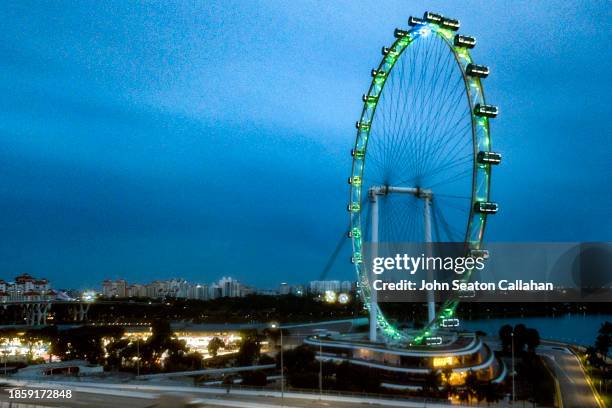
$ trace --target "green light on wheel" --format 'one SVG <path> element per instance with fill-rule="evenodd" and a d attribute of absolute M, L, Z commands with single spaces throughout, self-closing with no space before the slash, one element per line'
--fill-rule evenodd
<path fill-rule="evenodd" d="M 446 29 L 438 29 L 438 32 L 445 38 L 450 40 L 453 36 L 453 34 L 450 30 Z"/>
<path fill-rule="evenodd" d="M 351 212 L 356 213 L 354 212 L 359 212 L 361 208 L 360 204 L 358 203 L 352 202 L 354 203 L 349 204 L 348 209 Z"/>
<path fill-rule="evenodd" d="M 377 68 L 371 72 L 372 76 L 370 87 L 363 97 L 363 109 L 358 128 L 349 182 L 351 186 L 349 210 L 351 221 L 350 235 L 353 240 L 353 255 L 359 260 L 365 244 L 363 230 L 370 203 L 362 204 L 362 200 L 374 180 L 381 180 L 370 173 L 376 166 L 381 157 L 391 157 L 390 162 L 398 158 L 394 154 L 394 143 L 403 141 L 400 131 L 412 131 L 386 126 L 395 118 L 401 117 L 399 127 L 406 123 L 418 130 L 421 126 L 438 125 L 427 120 L 442 120 L 440 116 L 433 116 L 436 109 L 432 109 L 432 114 L 421 115 L 415 119 L 416 123 L 404 118 L 398 110 L 410 104 L 394 97 L 403 95 L 402 90 L 423 85 L 410 82 L 410 74 L 406 70 L 414 55 L 407 47 L 414 43 L 421 47 L 428 47 L 435 42 L 443 44 L 438 49 L 448 52 L 451 65 L 440 65 L 441 69 L 452 66 L 466 81 L 458 81 L 469 101 L 470 110 L 465 119 L 474 130 L 468 143 L 472 143 L 475 151 L 490 151 L 490 143 L 488 119 L 474 114 L 475 103 L 484 104 L 483 82 L 466 74 L 468 64 L 473 60 L 467 48 L 472 48 L 475 42 L 457 42 L 453 27 L 458 27 L 458 22 L 454 25 L 428 21 L 413 25 L 408 31 L 396 30 L 395 41 L 389 48 L 383 47 L 382 52 L 383 56 Z M 439 309 L 433 321 L 421 329 L 411 334 L 398 329 L 384 314 L 380 309 L 376 321 L 380 335 L 393 343 L 399 341 L 408 344 L 430 345 L 429 337 L 434 336 L 445 319 L 452 319 L 457 310 L 454 302 L 448 302 Z M 473 175 L 471 195 L 473 202 L 486 201 L 489 191 L 490 167 L 479 168 L 475 158 L 469 165 Z M 483 238 L 486 214 L 471 211 L 464 240 L 473 240 L 478 246 Z M 371 283 L 364 265 L 357 265 L 356 270 L 360 284 L 359 292 L 366 308 L 370 309 Z M 391 167 L 399 163 L 383 163 Z"/>
<path fill-rule="evenodd" d="M 360 160 L 364 158 L 365 154 L 365 150 L 363 149 L 355 149 L 351 151 L 353 157 Z"/>

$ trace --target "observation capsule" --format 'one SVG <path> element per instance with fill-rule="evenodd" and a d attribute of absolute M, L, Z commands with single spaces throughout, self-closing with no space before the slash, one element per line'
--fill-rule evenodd
<path fill-rule="evenodd" d="M 491 118 L 495 118 L 498 114 L 499 111 L 497 107 L 492 105 L 478 104 L 477 103 L 474 109 L 474 114 L 477 116 Z"/>
<path fill-rule="evenodd" d="M 425 21 L 417 17 L 410 16 L 408 20 L 408 24 L 411 26 L 422 25 L 426 23 Z"/>
<path fill-rule="evenodd" d="M 368 130 L 370 127 L 370 122 L 365 122 L 357 121 L 356 124 L 356 128 L 359 130 Z"/>
<path fill-rule="evenodd" d="M 454 45 L 460 47 L 462 47 L 470 49 L 474 48 L 476 44 L 476 39 L 473 37 L 461 35 L 456 35 L 454 38 Z"/>
<path fill-rule="evenodd" d="M 466 68 L 466 74 L 470 76 L 482 78 L 486 78 L 489 74 L 489 69 L 487 66 L 474 64 L 473 63 L 469 63 Z"/>
<path fill-rule="evenodd" d="M 478 213 L 490 214 L 494 214 L 498 212 L 498 204 L 493 202 L 477 202 L 474 206 L 475 211 Z"/>
<path fill-rule="evenodd" d="M 500 164 L 502 157 L 500 153 L 484 151 L 480 151 L 477 155 L 477 162 L 483 164 L 497 165 Z"/>
<path fill-rule="evenodd" d="M 409 31 L 397 28 L 394 30 L 394 34 L 395 38 L 401 38 L 405 37 L 409 35 Z"/>
<path fill-rule="evenodd" d="M 399 53 L 391 48 L 385 47 L 383 46 L 381 51 L 383 56 L 390 56 L 395 57 L 400 54 Z"/>
<path fill-rule="evenodd" d="M 441 22 L 440 23 L 441 27 L 455 31 L 459 30 L 460 26 L 460 24 L 459 20 L 455 19 L 447 18 L 442 18 Z"/>
<path fill-rule="evenodd" d="M 440 24 L 442 21 L 444 17 L 440 14 L 435 13 L 426 11 L 423 16 L 423 20 L 430 23 Z"/>

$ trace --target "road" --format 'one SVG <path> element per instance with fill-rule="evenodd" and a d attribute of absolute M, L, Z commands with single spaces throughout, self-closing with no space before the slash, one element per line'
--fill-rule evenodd
<path fill-rule="evenodd" d="M 559 386 L 563 403 L 563 408 L 600 408 L 604 406 L 599 404 L 592 389 L 587 380 L 586 375 L 577 356 L 566 348 L 562 347 L 544 345 L 538 348 L 538 354 L 542 355 L 559 382 Z"/>
<path fill-rule="evenodd" d="M 559 343 L 547 341 L 542 341 L 542 343 L 537 349 L 537 354 L 542 356 L 558 381 L 561 398 L 562 408 L 605 408 L 603 404 L 599 404 L 595 396 L 594 391 L 587 381 L 585 373 L 578 359 L 567 347 L 564 343 Z M 493 337 L 488 337 L 485 341 L 493 348 L 500 349 L 501 345 L 498 338 Z"/>
<path fill-rule="evenodd" d="M 192 403 L 191 407 L 264 408 L 268 407 L 301 408 L 319 407 L 332 408 L 370 407 L 374 404 L 380 407 L 433 408 L 450 408 L 447 404 L 428 403 L 406 400 L 395 400 L 323 395 L 323 399 L 319 400 L 318 394 L 299 394 L 285 393 L 286 397 L 282 399 L 278 396 L 272 396 L 269 392 L 259 395 L 252 391 L 247 395 L 241 395 L 233 391 L 231 395 L 217 390 L 213 394 L 210 389 L 200 388 L 187 390 L 183 387 L 151 386 L 137 388 L 126 385 L 99 383 L 95 386 L 86 386 L 82 383 L 73 383 L 50 382 L 40 383 L 28 381 L 27 383 L 21 381 L 18 388 L 24 390 L 41 388 L 72 389 L 72 398 L 60 400 L 37 400 L 33 399 L 23 400 L 10 400 L 7 388 L 0 389 L 0 408 L 9 407 L 12 401 L 14 408 L 16 403 L 26 404 L 18 408 L 66 407 L 71 408 L 105 408 L 109 407 L 120 408 L 125 407 L 143 408 L 164 407 L 181 408 L 179 404 L 159 405 L 159 396 L 177 396 L 188 399 Z"/>
<path fill-rule="evenodd" d="M 58 399 L 54 400 L 48 399 L 9 399 L 9 394 L 5 389 L 0 392 L 0 408 L 16 407 L 16 404 L 25 404 L 24 408 L 55 407 L 70 407 L 81 408 L 85 407 L 92 408 L 124 407 L 143 408 L 150 407 L 154 404 L 151 399 L 139 397 L 115 396 L 95 394 L 94 393 L 74 392 L 71 399 Z M 26 387 L 21 389 L 30 389 Z"/>

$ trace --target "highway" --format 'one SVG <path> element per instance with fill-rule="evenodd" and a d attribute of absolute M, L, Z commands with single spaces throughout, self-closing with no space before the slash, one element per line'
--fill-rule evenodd
<path fill-rule="evenodd" d="M 17 404 L 24 404 L 23 408 L 56 407 L 80 407 L 103 408 L 114 407 L 118 408 L 123 407 L 144 408 L 153 406 L 153 401 L 148 398 L 104 395 L 80 392 L 74 392 L 72 399 L 60 399 L 56 400 L 46 399 L 10 399 L 5 389 L 0 392 L 0 408 L 15 408 Z"/>
<path fill-rule="evenodd" d="M 233 390 L 228 394 L 219 389 L 205 388 L 159 386 L 138 386 L 123 384 L 67 382 L 53 382 L 19 381 L 14 383 L 16 387 L 23 390 L 40 388 L 72 389 L 72 398 L 55 400 L 46 399 L 10 400 L 7 386 L 0 390 L 0 408 L 9 407 L 8 403 L 12 402 L 14 408 L 16 403 L 25 404 L 22 408 L 59 407 L 117 408 L 128 407 L 143 408 L 148 407 L 171 408 L 180 408 L 182 404 L 176 404 L 176 400 L 168 404 L 163 404 L 159 397 L 176 398 L 190 402 L 189 407 L 220 407 L 251 408 L 280 407 L 291 408 L 328 407 L 333 408 L 372 407 L 373 404 L 381 407 L 434 408 L 447 408 L 451 405 L 438 403 L 427 403 L 400 399 L 394 400 L 352 396 L 328 395 L 319 396 L 315 393 L 285 393 L 285 398 L 280 398 L 280 392 Z"/>

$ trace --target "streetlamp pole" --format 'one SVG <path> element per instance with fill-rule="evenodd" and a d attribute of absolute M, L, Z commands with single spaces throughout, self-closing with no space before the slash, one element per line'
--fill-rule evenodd
<path fill-rule="evenodd" d="M 511 335 L 511 343 L 512 363 L 512 401 L 514 404 L 515 398 L 515 374 L 516 376 L 515 367 L 515 363 L 514 342 L 514 332 L 512 332 Z"/>
<path fill-rule="evenodd" d="M 319 336 L 319 383 L 320 399 L 321 401 L 322 399 L 322 387 L 323 383 L 322 370 L 322 340 Z"/>
<path fill-rule="evenodd" d="M 280 353 L 281 367 L 281 399 L 285 400 L 284 399 L 284 371 L 283 350 L 283 334 L 282 329 L 279 324 L 280 335 L 281 347 Z"/>
<path fill-rule="evenodd" d="M 137 377 L 139 377 L 140 365 L 140 360 L 139 345 L 140 339 L 137 338 Z"/>
<path fill-rule="evenodd" d="M 4 356 L 4 375 L 6 378 L 7 374 L 7 366 L 8 356 L 10 353 L 11 352 L 6 349 L 2 351 L 2 353 Z"/>

